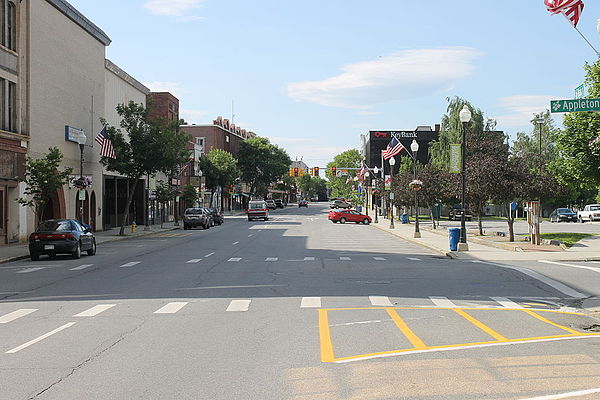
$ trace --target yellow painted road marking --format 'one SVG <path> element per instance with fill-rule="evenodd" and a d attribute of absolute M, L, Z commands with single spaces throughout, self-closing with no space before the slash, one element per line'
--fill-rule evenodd
<path fill-rule="evenodd" d="M 453 309 L 455 312 L 479 328 L 499 341 L 506 341 L 507 339 L 489 327 L 473 317 L 465 312 L 464 310 L 460 309 Z"/>
<path fill-rule="evenodd" d="M 410 328 L 398 314 L 393 308 L 387 308 L 386 310 L 396 325 L 411 343 L 415 349 L 424 349 L 428 347 L 425 344 Z"/>
<path fill-rule="evenodd" d="M 572 334 L 576 334 L 578 335 L 581 333 L 579 332 L 564 326 L 555 323 L 549 320 L 530 310 L 524 310 L 522 311 L 536 318 L 541 321 L 559 328 L 563 330 Z"/>
<path fill-rule="evenodd" d="M 475 310 L 484 311 L 488 310 L 501 312 L 512 311 L 518 311 L 523 312 L 524 310 L 520 308 L 480 307 L 462 307 L 459 309 L 466 310 Z M 417 306 L 415 307 L 392 307 L 396 310 L 454 310 L 455 308 L 442 307 L 428 306 Z M 361 307 L 339 308 L 329 308 L 323 310 L 330 311 L 339 311 L 362 310 L 373 310 L 382 309 L 384 310 L 389 307 L 375 307 Z M 585 315 L 584 313 L 567 311 L 556 310 L 548 309 L 540 309 L 536 310 L 529 310 L 532 311 L 536 311 L 572 315 Z"/>
<path fill-rule="evenodd" d="M 326 310 L 322 309 L 318 310 L 319 314 L 319 328 L 321 347 L 321 362 L 332 362 L 335 360 L 332 341 L 331 339 L 329 323 L 328 318 L 328 314 Z"/>

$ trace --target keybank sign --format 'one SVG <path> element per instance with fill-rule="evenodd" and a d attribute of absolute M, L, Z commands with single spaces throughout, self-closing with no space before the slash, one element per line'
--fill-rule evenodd
<path fill-rule="evenodd" d="M 573 100 L 555 100 L 551 101 L 551 107 L 550 109 L 552 113 L 581 112 L 590 111 L 600 111 L 600 99 L 577 99 Z"/>

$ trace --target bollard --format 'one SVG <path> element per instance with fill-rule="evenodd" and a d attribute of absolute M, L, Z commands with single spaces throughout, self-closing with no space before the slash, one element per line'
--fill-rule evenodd
<path fill-rule="evenodd" d="M 131 227 L 131 231 L 132 233 L 136 233 L 136 223 L 137 222 L 133 221 Z"/>

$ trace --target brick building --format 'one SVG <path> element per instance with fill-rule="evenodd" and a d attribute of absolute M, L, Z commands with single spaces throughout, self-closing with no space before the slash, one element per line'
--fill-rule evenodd
<path fill-rule="evenodd" d="M 150 109 L 150 113 L 149 116 L 151 120 L 163 120 L 167 122 L 179 121 L 179 99 L 170 93 L 168 92 L 150 92 L 147 97 L 147 103 Z"/>

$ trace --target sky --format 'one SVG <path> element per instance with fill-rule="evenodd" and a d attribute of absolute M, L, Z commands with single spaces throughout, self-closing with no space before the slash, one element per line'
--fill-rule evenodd
<path fill-rule="evenodd" d="M 446 112 L 448 98 L 459 96 L 483 111 L 485 117 L 497 119 L 497 128 L 515 137 L 517 132 L 532 132 L 532 115 L 549 109 L 549 99 L 570 99 L 584 78 L 583 64 L 596 61 L 596 54 L 564 17 L 548 13 L 542 0 L 418 0 L 301 0 L 69 0 L 71 4 L 108 34 L 113 43 L 106 49 L 108 58 L 154 91 L 169 91 L 180 99 L 180 115 L 189 123 L 208 124 L 219 115 L 233 120 L 236 125 L 266 137 L 286 150 L 292 159 L 301 159 L 310 166 L 324 167 L 337 153 L 360 146 L 360 135 L 372 130 L 412 130 L 421 125 L 435 126 Z M 600 50 L 600 36 L 595 27 L 600 14 L 600 1 L 584 0 L 585 7 L 577 28 Z M 561 126 L 562 116 L 555 113 L 557 126 Z"/>

